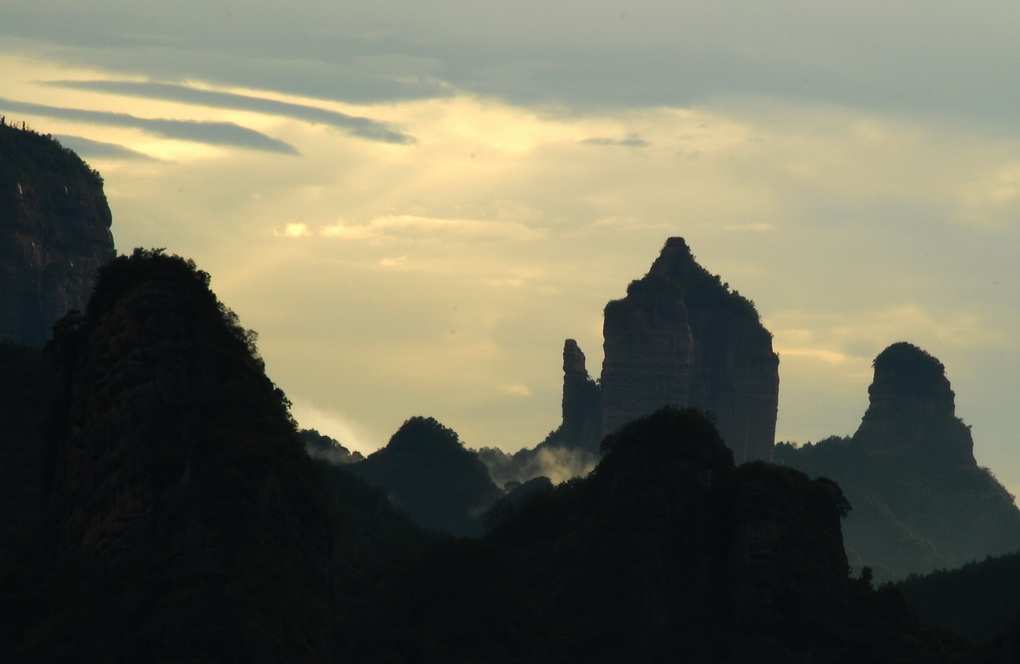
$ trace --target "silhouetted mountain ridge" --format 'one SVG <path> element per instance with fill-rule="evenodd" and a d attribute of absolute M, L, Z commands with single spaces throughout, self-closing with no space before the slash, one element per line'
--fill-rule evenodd
<path fill-rule="evenodd" d="M 593 471 L 558 484 L 541 479 L 497 491 L 477 455 L 464 448 L 455 432 L 431 418 L 410 417 L 383 450 L 352 466 L 349 450 L 314 432 L 297 433 L 284 393 L 267 377 L 253 335 L 211 291 L 209 276 L 188 260 L 141 248 L 102 268 L 89 303 L 58 320 L 46 351 L 0 343 L 0 661 L 221 662 L 741 662 L 1012 662 L 1020 628 L 989 613 L 1004 630 L 979 644 L 918 619 L 896 586 L 874 587 L 869 569 L 851 578 L 847 557 L 864 549 L 853 519 L 876 532 L 877 542 L 908 542 L 905 552 L 953 556 L 1014 536 L 1012 499 L 973 459 L 969 430 L 955 416 L 952 393 L 939 361 L 906 343 L 877 358 L 872 403 L 856 436 L 778 451 L 845 484 L 759 461 L 738 465 L 713 419 L 703 411 L 666 405 L 624 424 L 601 442 L 605 455 Z M 772 346 L 732 344 L 769 336 L 763 327 L 726 331 L 725 321 L 757 319 L 753 306 L 695 264 L 684 241 L 674 238 L 624 308 L 638 319 L 657 310 L 633 305 L 661 298 L 663 321 L 682 312 L 674 300 L 679 291 L 689 318 L 702 320 L 721 337 L 693 352 L 691 391 L 729 385 L 749 397 L 772 394 L 770 378 Z M 930 600 L 901 584 L 919 610 L 933 616 L 970 589 L 1010 584 L 1011 561 L 966 568 Z M 577 390 L 569 410 L 589 418 L 605 405 L 576 345 L 564 347 L 564 370 Z M 576 430 L 562 429 L 528 459 L 549 468 L 571 459 Z M 494 501 L 478 538 L 459 538 L 417 525 L 397 504 L 446 531 L 478 534 L 480 510 Z M 730 371 L 737 356 L 762 360 L 750 374 Z M 308 450 L 322 449 L 346 465 L 310 459 Z M 630 360 L 653 363 L 658 355 L 647 349 Z M 385 490 L 370 486 L 354 473 L 370 474 Z M 980 569 L 985 580 L 966 581 L 969 569 Z"/>

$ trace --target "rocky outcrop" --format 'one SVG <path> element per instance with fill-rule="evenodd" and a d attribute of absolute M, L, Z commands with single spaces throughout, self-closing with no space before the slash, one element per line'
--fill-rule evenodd
<path fill-rule="evenodd" d="M 874 359 L 874 377 L 869 389 L 869 406 L 852 441 L 868 456 L 889 459 L 908 459 L 913 463 L 933 463 L 941 465 L 976 465 L 970 429 L 955 415 L 955 395 L 946 376 L 943 364 L 925 351 L 907 342 L 897 342 L 886 349 Z"/>
<path fill-rule="evenodd" d="M 670 238 L 646 277 L 629 285 L 626 297 L 606 305 L 604 328 L 604 359 L 601 380 L 602 434 L 609 434 L 626 422 L 668 404 L 696 407 L 712 414 L 726 444 L 732 449 L 738 462 L 771 458 L 778 406 L 778 357 L 772 349 L 771 335 L 762 325 L 753 304 L 698 265 L 683 238 Z"/>
<path fill-rule="evenodd" d="M 562 426 L 556 444 L 568 448 L 585 450 L 592 453 L 597 452 L 597 444 L 601 430 L 600 405 L 600 389 L 587 371 L 585 356 L 574 339 L 567 339 L 564 345 L 563 356 L 563 367 Z"/>
<path fill-rule="evenodd" d="M 0 123 L 0 338 L 31 346 L 41 346 L 49 339 L 51 325 L 71 309 L 83 310 L 93 285 L 97 268 L 115 256 L 111 231 L 111 213 L 103 190 L 101 178 L 71 151 L 63 148 L 51 138 Z"/>

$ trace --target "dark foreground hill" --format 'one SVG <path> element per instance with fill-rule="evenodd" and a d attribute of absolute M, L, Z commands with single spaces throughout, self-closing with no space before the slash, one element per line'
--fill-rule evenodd
<path fill-rule="evenodd" d="M 3 661 L 330 661 L 332 513 L 316 469 L 299 444 L 282 395 L 266 377 L 248 335 L 208 288 L 208 276 L 183 259 L 140 250 L 105 266 L 84 316 L 64 319 L 50 348 L 65 378 L 51 410 L 53 425 L 34 437 L 41 450 L 46 502 L 41 519 L 3 573 Z"/>

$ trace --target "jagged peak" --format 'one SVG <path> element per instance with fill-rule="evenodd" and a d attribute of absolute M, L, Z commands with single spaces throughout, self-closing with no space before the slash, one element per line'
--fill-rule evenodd
<path fill-rule="evenodd" d="M 577 343 L 575 339 L 567 339 L 564 344 L 563 357 L 563 372 L 570 374 L 574 374 L 587 375 L 586 363 L 586 359 L 585 355 Z"/>
<path fill-rule="evenodd" d="M 655 274 L 672 278 L 697 264 L 694 255 L 684 238 L 675 236 L 667 239 L 658 257 L 654 262 L 648 274 Z"/>

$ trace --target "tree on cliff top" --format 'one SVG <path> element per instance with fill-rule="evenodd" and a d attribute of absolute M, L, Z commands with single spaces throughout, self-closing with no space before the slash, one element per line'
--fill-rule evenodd
<path fill-rule="evenodd" d="M 7 123 L 5 118 L 0 118 L 0 187 L 5 189 L 25 179 L 37 176 L 54 177 L 80 177 L 100 187 L 103 183 L 102 177 L 73 151 L 64 147 L 50 135 L 44 135 L 26 127 L 19 128 Z"/>
<path fill-rule="evenodd" d="M 53 339 L 47 348 L 65 367 L 76 359 L 77 352 L 98 320 L 112 308 L 123 295 L 133 288 L 150 281 L 159 281 L 174 284 L 197 313 L 206 313 L 208 317 L 196 316 L 195 321 L 207 320 L 208 332 L 233 349 L 240 351 L 260 369 L 264 371 L 264 363 L 256 347 L 257 334 L 240 326 L 237 315 L 220 301 L 210 287 L 210 274 L 198 268 L 193 260 L 166 254 L 162 248 L 135 248 L 131 255 L 121 255 L 100 268 L 92 295 L 84 313 L 72 311 L 53 326 Z"/>

